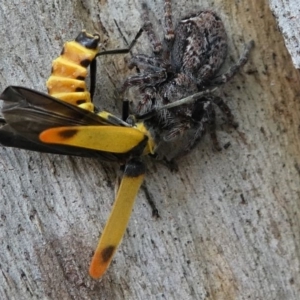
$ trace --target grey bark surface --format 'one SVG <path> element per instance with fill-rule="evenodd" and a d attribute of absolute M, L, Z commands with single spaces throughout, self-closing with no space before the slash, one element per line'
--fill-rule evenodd
<path fill-rule="evenodd" d="M 247 64 L 239 74 L 222 89 L 223 97 L 232 110 L 240 127 L 234 130 L 225 125 L 222 115 L 218 117 L 218 136 L 222 145 L 231 144 L 220 152 L 215 152 L 208 135 L 191 154 L 179 160 L 179 171 L 173 174 L 164 166 L 146 158 L 148 168 L 146 180 L 138 196 L 127 232 L 110 268 L 101 281 L 92 280 L 88 274 L 89 263 L 112 206 L 118 166 L 91 159 L 68 157 L 0 147 L 0 299 L 289 299 L 299 299 L 300 289 L 299 266 L 300 250 L 300 185 L 299 130 L 300 102 L 299 73 L 294 67 L 267 1 L 193 1 L 173 1 L 174 23 L 189 12 L 208 7 L 217 11 L 224 23 L 228 34 L 229 52 L 224 69 L 238 59 L 245 42 L 253 39 L 256 45 Z M 0 90 L 9 85 L 21 85 L 44 91 L 52 60 L 59 54 L 65 41 L 73 39 L 83 27 L 90 32 L 100 32 L 107 49 L 122 48 L 125 44 L 114 22 L 115 19 L 127 40 L 131 41 L 142 25 L 140 0 L 111 1 L 73 1 L 51 0 L 47 1 L 11 0 L 0 4 Z M 129 55 L 101 57 L 97 90 L 96 103 L 104 109 L 119 115 L 121 106 L 117 90 L 130 72 L 125 62 Z M 162 36 L 163 1 L 147 1 L 153 13 L 152 17 Z M 143 35 L 133 52 L 151 54 L 147 37 Z M 146 197 L 154 200 L 160 214 L 160 219 L 153 219 Z"/>
<path fill-rule="evenodd" d="M 295 67 L 299 69 L 300 67 L 300 6 L 298 0 L 270 0 L 270 7 L 277 22 L 278 28 L 281 32 L 284 38 L 286 46 L 290 54 Z"/>

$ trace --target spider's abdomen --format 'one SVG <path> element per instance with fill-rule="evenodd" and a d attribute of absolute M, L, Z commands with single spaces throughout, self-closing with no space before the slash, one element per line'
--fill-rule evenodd
<path fill-rule="evenodd" d="M 184 73 L 192 78 L 196 82 L 205 82 L 210 80 L 214 76 L 221 66 L 225 59 L 227 52 L 227 38 L 224 26 L 220 18 L 213 11 L 202 11 L 198 13 L 190 15 L 180 21 L 175 31 L 175 38 L 172 50 L 171 52 L 172 64 L 176 71 Z"/>

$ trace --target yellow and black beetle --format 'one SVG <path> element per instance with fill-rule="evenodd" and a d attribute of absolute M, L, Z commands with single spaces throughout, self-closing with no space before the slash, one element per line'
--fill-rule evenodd
<path fill-rule="evenodd" d="M 76 40 L 65 44 L 63 54 L 53 62 L 52 73 L 47 83 L 49 95 L 23 87 L 13 86 L 8 86 L 0 96 L 4 103 L 0 120 L 0 144 L 10 147 L 14 147 L 43 152 L 58 154 L 100 158 L 106 161 L 113 161 L 125 166 L 123 176 L 118 190 L 113 208 L 101 237 L 90 267 L 90 275 L 94 278 L 100 278 L 107 269 L 120 242 L 126 229 L 135 199 L 144 177 L 145 167 L 140 157 L 148 154 L 168 159 L 167 154 L 173 157 L 178 156 L 177 148 L 181 153 L 185 151 L 185 145 L 198 127 L 210 122 L 210 118 L 204 109 L 208 101 L 205 97 L 212 91 L 203 91 L 160 107 L 156 107 L 141 116 L 131 116 L 130 123 L 126 122 L 127 114 L 121 119 L 107 112 L 94 113 L 94 107 L 91 101 L 94 92 L 95 78 L 91 80 L 92 84 L 91 91 L 87 91 L 84 80 L 87 75 L 87 68 L 90 63 L 94 64 L 96 57 L 105 54 L 124 53 L 128 52 L 137 39 L 135 39 L 129 48 L 102 52 L 98 52 L 99 37 L 95 35 L 88 35 L 83 31 Z M 171 110 L 175 107 L 188 104 L 198 100 L 197 108 L 198 118 L 195 122 L 195 126 L 186 130 L 184 135 L 175 141 L 165 141 L 163 137 L 164 130 L 170 130 L 161 126 L 158 115 L 163 110 Z"/>
<path fill-rule="evenodd" d="M 88 111 L 64 102 L 47 95 L 26 88 L 9 86 L 1 95 L 0 99 L 4 101 L 2 112 L 6 124 L 0 130 L 0 141 L 2 145 L 43 152 L 90 157 L 95 157 L 109 161 L 115 161 L 121 164 L 125 164 L 124 174 L 121 182 L 113 209 L 105 228 L 100 242 L 94 256 L 90 271 L 91 276 L 95 278 L 99 277 L 105 272 L 122 237 L 126 228 L 131 212 L 135 197 L 144 177 L 145 167 L 138 157 L 153 152 L 154 142 L 142 123 L 138 123 L 134 128 L 116 117 L 111 121 Z"/>
<path fill-rule="evenodd" d="M 57 99 L 53 97 L 27 88 L 15 86 L 8 86 L 0 96 L 4 103 L 2 110 L 3 117 L 0 121 L 3 125 L 0 129 L 0 143 L 4 146 L 20 148 L 35 151 L 58 154 L 100 158 L 106 161 L 113 161 L 125 165 L 124 172 L 118 191 L 113 208 L 103 232 L 90 267 L 90 275 L 94 278 L 101 277 L 109 265 L 126 229 L 135 199 L 145 174 L 145 167 L 140 158 L 144 155 L 155 154 L 158 140 L 158 136 L 153 135 L 155 132 L 154 128 L 147 128 L 144 121 L 138 122 L 133 126 L 115 116 L 108 113 L 106 118 L 89 111 Z M 172 107 L 184 104 L 208 93 L 209 91 L 189 96 L 181 102 L 172 102 Z M 147 114 L 147 118 L 151 118 L 151 114 Z M 155 115 L 156 109 L 151 113 Z M 168 109 L 168 106 L 160 109 Z"/>

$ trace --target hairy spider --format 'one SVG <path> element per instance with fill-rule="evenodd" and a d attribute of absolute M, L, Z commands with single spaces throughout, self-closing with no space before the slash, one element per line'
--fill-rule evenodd
<path fill-rule="evenodd" d="M 171 0 L 165 0 L 164 9 L 164 41 L 160 42 L 155 33 L 149 17 L 149 10 L 146 4 L 142 3 L 144 26 L 144 30 L 147 34 L 153 49 L 153 57 L 141 54 L 132 56 L 129 67 L 144 71 L 126 79 L 122 89 L 124 93 L 130 87 L 137 87 L 139 91 L 130 105 L 131 113 L 138 115 L 142 115 L 154 109 L 204 90 L 209 87 L 223 84 L 229 81 L 247 61 L 251 49 L 255 43 L 252 41 L 245 45 L 245 49 L 237 63 L 230 67 L 228 71 L 221 75 L 217 74 L 227 55 L 227 36 L 223 23 L 215 12 L 208 10 L 204 10 L 190 15 L 180 20 L 175 30 L 172 23 Z M 177 157 L 187 153 L 196 145 L 207 129 L 210 133 L 215 147 L 220 150 L 215 131 L 215 110 L 213 106 L 217 105 L 226 116 L 231 125 L 236 126 L 229 108 L 221 98 L 211 94 L 210 96 L 198 98 L 194 102 L 167 110 L 163 110 L 158 114 L 147 121 L 154 129 L 157 139 L 158 147 L 156 151 L 158 158 L 170 161 Z"/>

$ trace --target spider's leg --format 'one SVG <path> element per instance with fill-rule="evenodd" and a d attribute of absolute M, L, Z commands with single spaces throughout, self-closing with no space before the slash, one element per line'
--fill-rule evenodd
<path fill-rule="evenodd" d="M 193 147 L 206 130 L 208 130 L 215 149 L 219 151 L 221 150 L 221 148 L 217 138 L 216 129 L 216 115 L 213 103 L 214 96 L 210 95 L 210 96 L 201 98 L 197 100 L 194 106 L 192 114 L 192 119 L 200 125 L 196 133 L 193 140 L 191 140 L 191 149 Z"/>
<path fill-rule="evenodd" d="M 164 18 L 165 34 L 164 39 L 168 42 L 170 42 L 174 40 L 174 29 L 172 21 L 172 15 L 171 0 L 165 0 L 164 9 Z"/>
<path fill-rule="evenodd" d="M 237 63 L 231 66 L 228 71 L 221 75 L 216 77 L 212 82 L 213 85 L 219 85 L 223 84 L 227 82 L 233 77 L 234 77 L 239 70 L 239 69 L 245 65 L 248 60 L 248 59 L 250 52 L 254 45 L 254 41 L 252 40 L 247 44 L 245 45 L 245 49 Z"/>
<path fill-rule="evenodd" d="M 172 47 L 173 47 L 175 36 L 173 24 L 172 19 L 172 13 L 171 0 L 165 0 L 164 9 L 164 32 L 165 30 L 164 38 L 164 42 L 165 46 L 163 50 L 163 54 L 162 56 L 165 61 L 170 61 Z"/>
<path fill-rule="evenodd" d="M 160 69 L 165 68 L 166 64 L 163 60 L 157 57 L 152 57 L 142 54 L 137 54 L 132 57 L 128 65 L 129 68 L 131 69 L 135 67 L 136 67 L 139 69 L 151 69 L 156 70 Z"/>
<path fill-rule="evenodd" d="M 158 38 L 157 37 L 154 32 L 152 23 L 150 22 L 149 13 L 149 9 L 146 3 L 142 3 L 143 14 L 142 17 L 144 21 L 144 25 L 143 28 L 147 34 L 151 44 L 153 48 L 153 51 L 155 55 L 159 55 L 160 54 L 162 49 L 162 45 Z"/>
<path fill-rule="evenodd" d="M 209 133 L 214 147 L 217 151 L 221 151 L 222 149 L 219 143 L 216 132 L 216 115 L 215 111 L 212 107 L 209 113 L 208 128 Z"/>
<path fill-rule="evenodd" d="M 158 70 L 154 71 L 151 73 L 147 73 L 135 75 L 128 77 L 125 81 L 121 89 L 122 93 L 126 91 L 129 87 L 136 86 L 146 86 L 144 87 L 150 86 L 154 86 L 160 83 L 165 81 L 167 78 L 167 74 L 165 70 L 166 69 L 162 69 L 158 68 Z"/>
<path fill-rule="evenodd" d="M 209 104 L 207 112 L 208 116 L 208 129 L 215 149 L 219 151 L 222 149 L 218 141 L 216 133 L 216 116 L 214 108 L 210 105 Z M 209 99 L 211 103 L 217 105 L 222 112 L 226 117 L 228 122 L 232 127 L 236 128 L 238 127 L 238 123 L 234 121 L 234 117 L 229 107 L 228 106 L 221 97 L 210 95 Z"/>
<path fill-rule="evenodd" d="M 234 121 L 234 117 L 231 111 L 231 110 L 221 97 L 215 96 L 214 95 L 212 100 L 214 104 L 216 104 L 226 117 L 229 124 L 235 128 L 239 127 L 238 126 L 238 123 Z"/>
<path fill-rule="evenodd" d="M 133 111 L 134 111 L 136 115 L 139 115 L 144 114 L 152 110 L 152 109 L 155 104 L 157 105 L 157 102 L 158 100 L 156 96 L 156 89 L 153 87 L 145 87 L 147 88 L 140 87 L 140 91 L 143 96 L 138 102 L 136 106 Z"/>
<path fill-rule="evenodd" d="M 151 87 L 145 87 L 147 88 L 140 87 L 139 90 L 139 94 L 143 96 L 136 101 L 129 101 L 128 99 L 124 99 L 123 102 L 122 119 L 133 126 L 138 120 L 137 116 L 146 114 L 147 112 L 152 111 L 153 107 L 156 103 L 157 102 L 155 97 L 156 93 L 155 92 L 155 88 Z"/>

